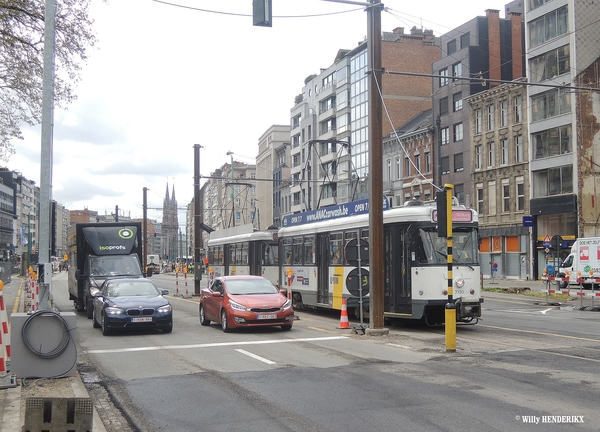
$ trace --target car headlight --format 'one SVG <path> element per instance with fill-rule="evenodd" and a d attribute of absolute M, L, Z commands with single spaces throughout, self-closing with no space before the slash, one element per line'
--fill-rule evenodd
<path fill-rule="evenodd" d="M 172 306 L 169 304 L 162 306 L 157 309 L 157 312 L 162 313 L 170 313 L 172 310 Z"/>
<path fill-rule="evenodd" d="M 228 302 L 232 309 L 240 311 L 246 311 L 247 309 L 246 307 L 238 303 L 231 300 Z"/>
<path fill-rule="evenodd" d="M 114 307 L 108 307 L 105 309 L 105 313 L 112 315 L 116 315 L 123 314 L 124 312 L 122 309 Z"/>
<path fill-rule="evenodd" d="M 461 288 L 465 285 L 465 281 L 464 279 L 459 277 L 455 279 L 455 284 L 457 288 Z"/>
<path fill-rule="evenodd" d="M 288 309 L 292 306 L 292 303 L 290 299 L 288 299 L 284 304 L 282 307 L 283 310 Z"/>

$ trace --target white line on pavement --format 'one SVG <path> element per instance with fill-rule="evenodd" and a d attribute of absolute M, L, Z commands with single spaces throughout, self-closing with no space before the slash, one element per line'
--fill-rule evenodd
<path fill-rule="evenodd" d="M 260 361 L 271 365 L 276 363 L 263 357 L 257 355 L 242 349 L 235 349 L 235 351 L 236 351 L 243 354 L 253 358 Z"/>
<path fill-rule="evenodd" d="M 158 346 L 135 347 L 131 348 L 102 349 L 85 351 L 89 354 L 125 353 L 129 352 L 144 351 L 166 350 L 185 349 L 220 347 L 246 345 L 274 344 L 281 343 L 308 342 L 317 342 L 321 341 L 346 339 L 349 337 L 343 336 L 338 336 L 334 337 L 306 338 L 277 340 L 253 341 L 246 341 L 200 344 L 180 345 Z"/>

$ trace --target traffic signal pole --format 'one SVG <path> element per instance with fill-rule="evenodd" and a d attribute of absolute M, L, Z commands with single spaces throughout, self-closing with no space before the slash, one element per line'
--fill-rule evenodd
<path fill-rule="evenodd" d="M 446 351 L 456 352 L 456 306 L 453 299 L 453 274 L 452 270 L 453 262 L 452 251 L 453 247 L 452 228 L 452 200 L 453 184 L 445 184 L 444 187 L 446 195 L 446 226 L 447 248 L 447 281 L 448 301 L 445 308 L 445 329 Z M 438 219 L 439 222 L 439 214 Z"/>

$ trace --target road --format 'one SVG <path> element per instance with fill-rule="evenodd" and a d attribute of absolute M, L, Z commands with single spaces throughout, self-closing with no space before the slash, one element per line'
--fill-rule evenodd
<path fill-rule="evenodd" d="M 536 420 L 544 431 L 599 430 L 600 416 L 596 403 L 600 398 L 600 383 L 597 372 L 600 361 L 600 327 L 599 314 L 538 306 L 517 296 L 496 296 L 485 301 L 482 321 L 476 326 L 458 326 L 456 353 L 446 352 L 443 328 L 429 328 L 414 324 L 391 328 L 389 337 L 368 337 L 337 329 L 339 318 L 329 314 L 298 311 L 292 332 L 283 332 L 279 328 L 223 333 L 218 325 L 199 326 L 197 298 L 168 297 L 174 308 L 174 329 L 171 335 L 149 330 L 104 337 L 83 314 L 78 314 L 79 367 L 89 388 L 100 386 L 106 394 L 102 401 L 109 400 L 124 413 L 132 431 L 182 431 L 199 430 L 222 431 L 342 431 L 354 430 L 469 431 L 531 431 Z M 57 274 L 53 281 L 54 299 L 61 311 L 74 310 L 66 292 L 66 275 Z M 158 286 L 175 292 L 174 277 L 156 274 L 152 279 Z M 122 423 L 109 424 L 107 430 L 125 430 Z"/>

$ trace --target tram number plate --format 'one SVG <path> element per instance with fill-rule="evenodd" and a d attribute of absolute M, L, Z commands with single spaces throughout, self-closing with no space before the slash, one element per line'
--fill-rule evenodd
<path fill-rule="evenodd" d="M 259 314 L 257 317 L 258 320 L 262 320 L 275 319 L 277 318 L 277 315 L 273 314 Z"/>
<path fill-rule="evenodd" d="M 132 318 L 131 321 L 134 322 L 150 322 L 152 321 L 152 317 L 138 317 L 136 318 Z"/>

